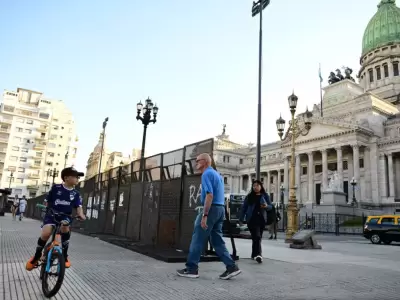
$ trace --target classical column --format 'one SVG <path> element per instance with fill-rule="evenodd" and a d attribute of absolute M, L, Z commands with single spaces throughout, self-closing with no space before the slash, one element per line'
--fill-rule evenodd
<path fill-rule="evenodd" d="M 284 196 L 284 202 L 285 204 L 288 203 L 289 195 L 289 158 L 287 155 L 284 160 Z"/>
<path fill-rule="evenodd" d="M 389 189 L 389 195 L 390 197 L 394 197 L 395 195 L 394 176 L 393 161 L 392 153 L 388 153 L 387 155 L 388 161 L 388 171 Z"/>
<path fill-rule="evenodd" d="M 379 181 L 380 191 L 381 197 L 386 197 L 388 196 L 387 183 L 388 185 L 387 176 L 387 171 L 385 157 L 384 153 L 379 153 Z"/>
<path fill-rule="evenodd" d="M 282 170 L 278 169 L 276 185 L 276 193 L 274 197 L 274 202 L 279 202 L 281 198 L 279 197 L 281 197 L 280 193 L 281 177 L 281 171 Z"/>
<path fill-rule="evenodd" d="M 308 158 L 308 198 L 307 203 L 311 203 L 310 204 L 314 203 L 314 169 L 313 152 L 309 152 L 308 154 L 307 152 Z"/>
<path fill-rule="evenodd" d="M 243 175 L 240 175 L 239 178 L 239 192 L 238 190 L 239 194 L 243 189 Z"/>
<path fill-rule="evenodd" d="M 230 175 L 230 188 L 229 186 L 230 193 L 233 193 L 234 192 L 233 185 L 233 175 Z"/>
<path fill-rule="evenodd" d="M 251 190 L 252 186 L 252 179 L 251 174 L 248 174 L 248 178 L 249 178 L 247 186 L 247 192 L 249 192 Z"/>
<path fill-rule="evenodd" d="M 327 151 L 328 150 L 324 149 L 322 151 L 321 149 L 322 157 L 322 192 L 326 191 L 327 187 L 328 187 L 328 170 L 327 155 Z"/>
<path fill-rule="evenodd" d="M 341 146 L 339 146 L 334 149 L 336 149 L 337 157 L 337 170 L 340 184 L 341 190 L 342 192 L 343 190 L 343 155 Z"/>
<path fill-rule="evenodd" d="M 376 142 L 370 144 L 369 149 L 370 158 L 371 186 L 371 199 L 373 203 L 379 204 L 381 201 L 381 196 L 380 187 L 379 180 L 380 182 L 379 169 L 379 151 Z"/>
<path fill-rule="evenodd" d="M 301 163 L 300 154 L 298 154 L 297 156 L 296 154 L 296 158 L 295 177 L 295 185 L 297 186 L 296 193 L 296 198 L 299 204 L 302 203 L 301 198 Z"/>
<path fill-rule="evenodd" d="M 365 200 L 369 200 L 366 202 L 371 202 L 372 197 L 372 193 L 371 174 L 371 168 L 370 153 L 370 149 L 369 147 L 365 147 L 364 150 L 364 160 L 363 158 L 364 164 L 364 172 L 365 182 L 364 187 L 365 191 L 364 192 L 365 196 Z"/>
<path fill-rule="evenodd" d="M 268 171 L 268 178 L 267 187 L 267 191 L 270 195 L 271 191 L 271 182 L 272 172 L 270 171 Z"/>
<path fill-rule="evenodd" d="M 361 200 L 361 192 L 360 194 L 361 188 L 360 177 L 359 158 L 359 145 L 355 144 L 353 146 L 352 144 L 353 152 L 353 163 L 354 177 L 357 182 L 356 190 L 355 192 L 356 200 L 359 202 L 363 200 L 362 198 Z"/>

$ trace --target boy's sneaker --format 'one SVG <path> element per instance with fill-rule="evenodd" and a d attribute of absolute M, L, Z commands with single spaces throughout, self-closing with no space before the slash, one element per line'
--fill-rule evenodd
<path fill-rule="evenodd" d="M 263 261 L 262 255 L 261 257 L 260 255 L 255 258 L 255 259 L 258 263 L 262 263 Z"/>
<path fill-rule="evenodd" d="M 240 274 L 241 272 L 241 271 L 236 264 L 234 267 L 230 268 L 227 269 L 224 273 L 219 276 L 219 278 L 223 280 L 227 280 L 232 278 Z"/>
<path fill-rule="evenodd" d="M 38 263 L 38 261 L 33 259 L 35 258 L 33 257 L 32 257 L 27 261 L 26 266 L 26 270 L 30 271 L 37 267 Z"/>
<path fill-rule="evenodd" d="M 70 268 L 71 267 L 71 263 L 68 258 L 65 258 L 65 268 Z"/>
<path fill-rule="evenodd" d="M 198 278 L 199 276 L 198 271 L 189 271 L 185 268 L 186 269 L 177 270 L 177 275 L 181 277 L 192 278 Z"/>

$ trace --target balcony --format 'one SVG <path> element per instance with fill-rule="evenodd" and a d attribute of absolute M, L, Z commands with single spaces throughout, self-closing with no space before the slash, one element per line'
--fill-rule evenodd
<path fill-rule="evenodd" d="M 38 150 L 45 150 L 46 148 L 46 143 L 42 142 L 38 142 L 34 145 L 33 149 Z"/>
<path fill-rule="evenodd" d="M 40 127 L 36 129 L 38 132 L 47 133 L 48 129 L 48 126 L 41 125 Z"/>
<path fill-rule="evenodd" d="M 0 143 L 4 143 L 8 144 L 8 138 L 0 137 Z"/>
<path fill-rule="evenodd" d="M 29 190 L 38 190 L 39 188 L 39 186 L 37 185 L 28 185 L 27 188 Z"/>
<path fill-rule="evenodd" d="M 5 124 L 10 124 L 8 125 L 12 124 L 12 119 L 10 119 L 0 118 L 0 123 Z"/>
<path fill-rule="evenodd" d="M 31 179 L 40 179 L 40 175 L 39 174 L 31 173 L 29 175 L 28 173 L 28 178 Z"/>
<path fill-rule="evenodd" d="M 0 153 L 6 153 L 7 152 L 7 148 L 0 148 Z"/>
<path fill-rule="evenodd" d="M 29 166 L 31 167 L 29 168 L 36 169 L 41 169 L 42 165 L 40 164 L 33 164 Z"/>
<path fill-rule="evenodd" d="M 0 132 L 7 133 L 11 132 L 10 131 L 10 128 L 0 128 Z"/>

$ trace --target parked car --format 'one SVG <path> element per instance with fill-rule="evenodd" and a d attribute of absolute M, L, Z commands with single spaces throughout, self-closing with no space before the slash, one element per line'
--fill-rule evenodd
<path fill-rule="evenodd" d="M 374 244 L 379 244 L 383 243 L 388 245 L 392 242 L 400 242 L 400 215 L 383 215 L 381 216 L 369 216 L 366 221 L 364 227 L 363 234 L 365 238 L 370 240 Z"/>

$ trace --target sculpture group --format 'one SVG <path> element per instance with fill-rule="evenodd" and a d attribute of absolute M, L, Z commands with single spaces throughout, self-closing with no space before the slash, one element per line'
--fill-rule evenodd
<path fill-rule="evenodd" d="M 342 190 L 341 182 L 339 176 L 337 172 L 335 171 L 332 176 L 329 180 L 328 184 L 328 188 L 327 191 L 332 191 L 341 192 Z"/>
<path fill-rule="evenodd" d="M 336 69 L 336 75 L 334 72 L 330 72 L 330 75 L 328 79 L 328 82 L 330 85 L 346 79 L 350 80 L 354 82 L 355 81 L 353 77 L 351 75 L 353 71 L 351 68 L 347 67 L 343 67 L 342 69 L 344 69 L 345 76 L 343 76 L 340 70 L 341 69 Z"/>

